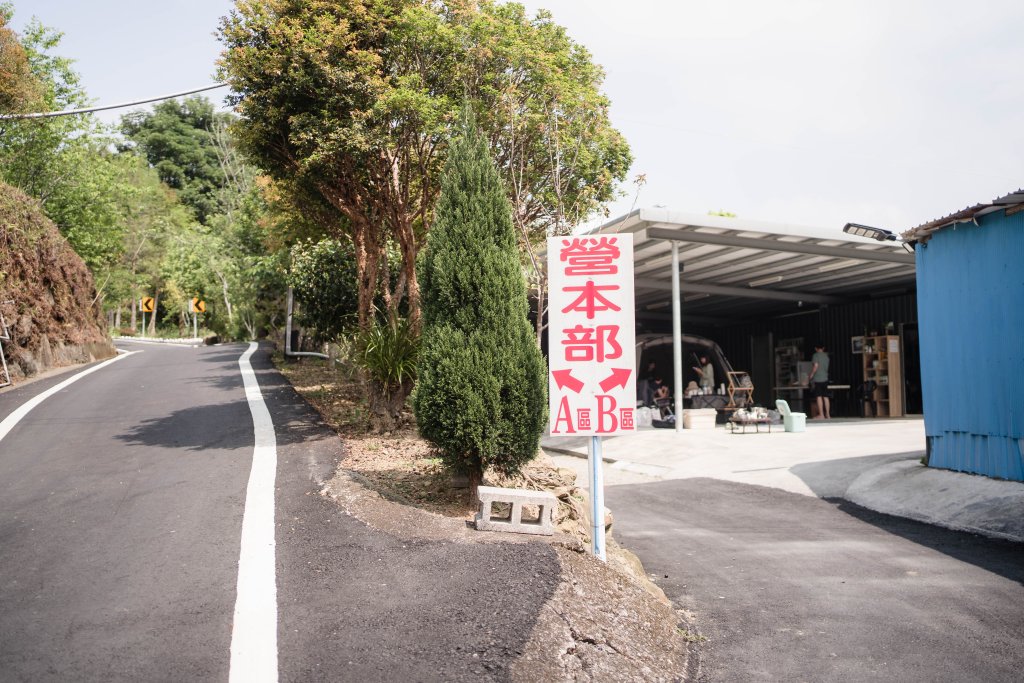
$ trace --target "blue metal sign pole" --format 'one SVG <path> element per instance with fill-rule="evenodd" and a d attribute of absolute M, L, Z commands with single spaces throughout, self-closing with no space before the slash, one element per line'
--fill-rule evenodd
<path fill-rule="evenodd" d="M 604 499 L 603 485 L 602 436 L 592 436 L 590 440 L 588 458 L 589 481 L 591 504 L 591 523 L 592 551 L 593 555 L 602 561 L 606 561 Z"/>

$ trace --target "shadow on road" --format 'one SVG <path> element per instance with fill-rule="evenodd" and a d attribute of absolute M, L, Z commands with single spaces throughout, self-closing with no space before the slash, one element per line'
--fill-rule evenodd
<path fill-rule="evenodd" d="M 230 403 L 199 405 L 174 411 L 165 416 L 144 420 L 125 433 L 115 436 L 119 440 L 132 445 L 192 450 L 253 448 L 254 444 L 253 425 L 248 405 L 243 401 Z"/>
<path fill-rule="evenodd" d="M 187 383 L 195 385 L 203 386 L 225 391 L 234 391 L 240 394 L 244 391 L 244 385 L 240 373 L 233 374 L 198 377 L 193 379 L 187 380 Z"/>
<path fill-rule="evenodd" d="M 845 458 L 798 464 L 789 468 L 790 472 L 801 479 L 818 497 L 842 497 L 853 482 L 861 473 L 893 462 L 923 457 L 924 451 L 906 452 Z"/>
<path fill-rule="evenodd" d="M 179 409 L 157 418 L 145 420 L 115 438 L 129 444 L 199 451 L 206 449 L 251 449 L 254 444 L 253 421 L 243 390 L 243 380 L 238 369 L 227 366 L 223 372 L 187 380 L 187 384 L 196 387 L 192 395 L 201 401 L 202 386 L 236 394 L 229 402 L 210 402 Z M 319 421 L 282 375 L 271 367 L 267 351 L 261 350 L 253 359 L 261 391 L 268 404 L 276 407 L 272 414 L 278 444 L 304 443 L 313 440 L 336 437 L 333 433 L 324 430 Z M 198 360 L 204 363 L 230 363 L 238 360 L 245 348 L 239 345 L 234 351 L 200 356 Z"/>
<path fill-rule="evenodd" d="M 971 564 L 1003 577 L 1024 585 L 1024 544 L 986 537 L 976 534 L 948 529 L 904 518 L 884 514 L 861 507 L 841 498 L 824 498 L 839 510 L 859 520 L 917 544 L 927 547 L 963 562 Z"/>
<path fill-rule="evenodd" d="M 233 363 L 237 369 L 237 362 L 245 352 L 248 346 L 241 344 L 224 347 L 217 347 L 217 351 L 212 351 L 200 354 L 197 358 L 202 362 L 207 363 Z"/>

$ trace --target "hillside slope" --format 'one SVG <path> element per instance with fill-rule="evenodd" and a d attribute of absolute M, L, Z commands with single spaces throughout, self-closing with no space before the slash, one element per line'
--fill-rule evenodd
<path fill-rule="evenodd" d="M 107 333 L 101 310 L 95 301 L 96 293 L 92 275 L 82 260 L 71 248 L 53 223 L 44 216 L 37 202 L 12 187 L 0 183 L 0 309 L 12 339 L 0 341 L 14 382 L 53 367 L 96 360 L 114 355 L 115 351 Z"/>

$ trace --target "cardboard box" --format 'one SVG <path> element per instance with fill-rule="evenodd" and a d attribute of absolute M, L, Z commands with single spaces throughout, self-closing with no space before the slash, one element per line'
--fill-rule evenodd
<path fill-rule="evenodd" d="M 687 409 L 683 411 L 683 425 L 685 429 L 714 429 L 716 423 L 717 411 L 713 409 Z"/>

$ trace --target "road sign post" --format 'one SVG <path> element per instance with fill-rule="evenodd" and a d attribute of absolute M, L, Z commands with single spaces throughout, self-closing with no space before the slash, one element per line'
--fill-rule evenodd
<path fill-rule="evenodd" d="M 193 314 L 193 318 L 194 338 L 198 338 L 197 317 L 198 312 L 206 313 L 206 307 L 205 302 L 198 297 L 193 297 L 189 303 L 189 309 Z"/>
<path fill-rule="evenodd" d="M 605 541 L 601 436 L 636 432 L 635 330 L 632 234 L 616 234 L 573 237 L 552 237 L 548 241 L 549 307 L 549 389 L 550 435 L 555 436 L 591 436 L 588 459 L 593 555 L 605 560 Z"/>
<path fill-rule="evenodd" d="M 155 309 L 155 302 L 153 297 L 141 297 L 139 301 L 140 308 L 142 315 L 142 336 L 144 336 L 146 331 L 146 313 L 154 313 Z"/>

